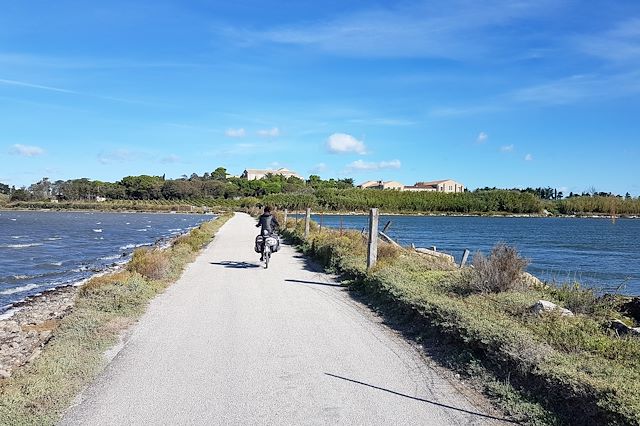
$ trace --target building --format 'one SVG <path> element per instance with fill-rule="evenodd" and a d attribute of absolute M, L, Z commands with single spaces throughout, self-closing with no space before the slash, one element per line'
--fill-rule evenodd
<path fill-rule="evenodd" d="M 402 183 L 395 181 L 368 181 L 358 185 L 358 188 L 365 189 L 382 189 L 397 190 L 402 191 L 404 187 Z"/>
<path fill-rule="evenodd" d="M 412 186 L 405 186 L 402 190 L 409 191 L 430 191 L 435 192 L 456 193 L 460 193 L 464 192 L 465 188 L 463 184 L 450 179 L 441 180 L 426 182 L 416 182 L 416 184 Z"/>
<path fill-rule="evenodd" d="M 241 178 L 249 180 L 258 180 L 263 178 L 268 175 L 280 175 L 286 177 L 284 178 L 295 177 L 304 180 L 304 178 L 295 172 L 285 168 L 281 168 L 276 170 L 264 169 L 247 169 L 242 173 Z"/>

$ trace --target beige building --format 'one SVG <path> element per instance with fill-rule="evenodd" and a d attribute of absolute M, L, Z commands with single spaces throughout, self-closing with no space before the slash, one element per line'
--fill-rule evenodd
<path fill-rule="evenodd" d="M 441 180 L 426 182 L 418 182 L 412 186 L 405 186 L 404 189 L 406 191 L 430 191 L 434 192 L 457 193 L 463 193 L 465 188 L 464 185 L 451 179 Z"/>
<path fill-rule="evenodd" d="M 247 169 L 242 173 L 241 178 L 249 180 L 258 180 L 263 178 L 267 175 L 280 175 L 286 177 L 284 178 L 295 177 L 304 180 L 304 178 L 295 172 L 285 168 L 281 168 L 276 170 L 264 169 Z"/>
<path fill-rule="evenodd" d="M 368 181 L 358 185 L 358 188 L 365 189 L 369 188 L 370 189 L 382 189 L 397 190 L 402 191 L 404 187 L 402 183 L 395 181 Z"/>

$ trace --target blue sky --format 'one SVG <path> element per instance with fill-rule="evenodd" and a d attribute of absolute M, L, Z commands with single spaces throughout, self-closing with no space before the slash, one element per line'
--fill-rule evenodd
<path fill-rule="evenodd" d="M 220 165 L 237 175 L 245 168 L 288 167 L 305 176 L 352 177 L 358 182 L 370 179 L 398 180 L 406 184 L 427 180 L 453 178 L 472 188 L 487 186 L 509 187 L 550 186 L 577 193 L 588 189 L 640 195 L 640 8 L 638 1 L 506 0 L 393 1 L 233 1 L 35 1 L 3 3 L 0 21 L 0 182 L 21 187 L 46 176 L 53 180 L 84 177 L 114 181 L 128 175 L 149 174 L 173 177 L 211 171 Z"/>

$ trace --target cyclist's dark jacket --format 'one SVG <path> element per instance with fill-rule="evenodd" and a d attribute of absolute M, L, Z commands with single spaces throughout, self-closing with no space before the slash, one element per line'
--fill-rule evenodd
<path fill-rule="evenodd" d="M 267 230 L 269 234 L 273 233 L 278 227 L 279 229 L 279 224 L 275 217 L 270 213 L 263 213 L 259 218 L 258 225 L 257 223 L 256 227 L 261 227 L 261 232 Z"/>

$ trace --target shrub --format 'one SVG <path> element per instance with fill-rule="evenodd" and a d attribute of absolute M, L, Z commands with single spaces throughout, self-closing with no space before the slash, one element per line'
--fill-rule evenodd
<path fill-rule="evenodd" d="M 120 283 L 126 283 L 129 279 L 131 277 L 131 273 L 127 270 L 123 270 L 115 273 L 107 274 L 93 277 L 80 288 L 79 292 L 81 296 L 87 295 L 98 290 L 104 286 L 109 285 Z"/>
<path fill-rule="evenodd" d="M 158 280 L 165 278 L 167 271 L 168 271 L 169 261 L 166 255 L 159 250 L 143 248 L 134 251 L 133 256 L 127 267 L 128 270 L 132 272 L 137 272 L 148 278 Z"/>
<path fill-rule="evenodd" d="M 527 260 L 520 257 L 516 249 L 503 244 L 498 244 L 493 248 L 489 257 L 485 257 L 482 253 L 478 252 L 473 258 L 474 273 L 470 281 L 470 286 L 476 291 L 484 293 L 495 293 L 522 288 L 524 285 L 521 275 L 528 264 Z"/>

